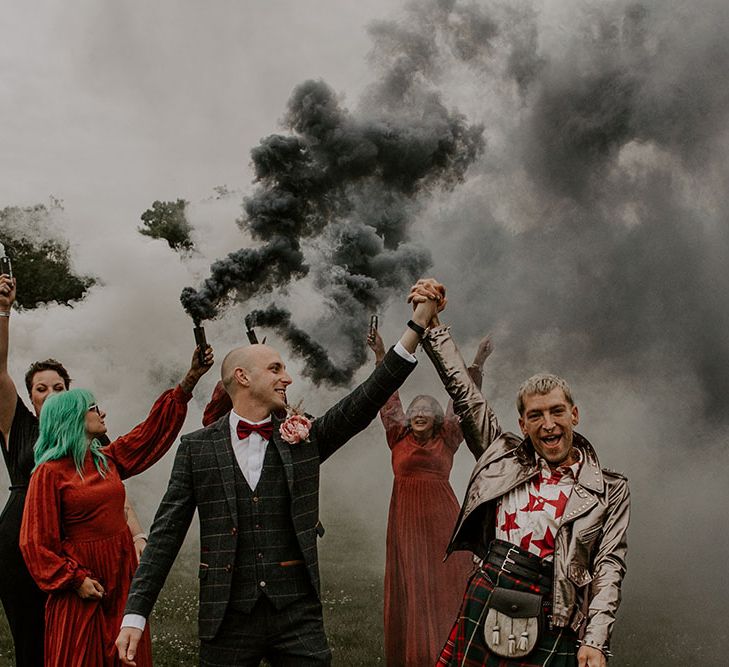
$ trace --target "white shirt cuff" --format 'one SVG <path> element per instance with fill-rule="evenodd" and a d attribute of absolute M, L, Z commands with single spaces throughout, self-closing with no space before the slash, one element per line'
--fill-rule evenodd
<path fill-rule="evenodd" d="M 146 625 L 146 617 L 136 614 L 127 614 L 124 615 L 121 623 L 121 627 L 129 627 L 138 629 L 143 631 Z"/>
<path fill-rule="evenodd" d="M 405 349 L 403 345 L 398 341 L 394 346 L 394 351 L 400 356 L 404 359 L 412 363 L 416 363 L 417 360 L 415 356 Z"/>

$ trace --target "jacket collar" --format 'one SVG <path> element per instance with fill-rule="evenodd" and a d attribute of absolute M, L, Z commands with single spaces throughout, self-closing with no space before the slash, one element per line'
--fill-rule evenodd
<path fill-rule="evenodd" d="M 593 447 L 587 439 L 576 431 L 573 436 L 573 446 L 578 447 L 582 454 L 582 462 L 577 477 L 576 482 L 588 490 L 601 494 L 604 489 L 604 480 L 597 456 Z M 514 452 L 521 461 L 537 468 L 537 460 L 535 450 L 529 438 L 524 438 L 516 447 L 504 453 L 504 455 Z"/>
<path fill-rule="evenodd" d="M 583 455 L 583 460 L 577 480 L 580 485 L 589 490 L 599 494 L 603 493 L 605 486 L 601 468 L 597 456 L 593 447 L 588 440 L 578 433 L 574 433 L 574 445 L 580 448 Z"/>
<path fill-rule="evenodd" d="M 531 442 L 527 437 L 520 440 L 512 434 L 502 434 L 501 438 L 505 441 L 505 447 L 489 447 L 479 461 L 470 479 L 475 478 L 484 468 L 497 459 L 509 456 L 516 456 L 517 460 L 533 472 L 537 470 L 536 454 Z M 581 450 L 583 457 L 582 464 L 576 481 L 586 489 L 601 494 L 604 490 L 604 481 L 599 461 L 593 447 L 587 439 L 575 431 L 572 444 Z"/>
<path fill-rule="evenodd" d="M 230 411 L 228 411 L 209 427 L 213 432 L 215 453 L 222 482 L 224 494 L 229 507 L 231 517 L 236 528 L 238 524 L 236 491 L 235 486 L 235 467 L 237 463 L 234 456 L 231 442 L 230 427 Z"/>
<path fill-rule="evenodd" d="M 286 416 L 285 413 L 281 416 L 274 413 L 271 417 L 273 425 L 272 441 L 276 447 L 281 458 L 283 464 L 290 495 L 293 500 L 294 497 L 294 484 L 293 463 L 291 446 L 283 440 L 280 434 L 280 427 Z"/>

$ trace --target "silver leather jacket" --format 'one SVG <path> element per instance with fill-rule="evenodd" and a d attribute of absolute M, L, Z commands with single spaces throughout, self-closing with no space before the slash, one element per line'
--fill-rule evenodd
<path fill-rule="evenodd" d="M 630 501 L 627 480 L 620 474 L 601 468 L 593 448 L 585 438 L 575 432 L 574 443 L 583 453 L 583 461 L 561 525 L 555 539 L 552 622 L 553 626 L 580 629 L 584 620 L 581 601 L 587 591 L 589 606 L 583 643 L 608 653 L 610 636 L 621 597 L 621 584 L 625 574 Z M 497 419 L 481 393 L 471 381 L 462 358 L 446 327 L 440 326 L 430 330 L 423 339 L 423 347 L 433 363 L 454 403 L 454 408 L 460 419 L 464 436 L 472 452 L 478 445 L 483 451 L 471 476 L 458 520 L 448 548 L 448 554 L 455 550 L 470 550 L 483 559 L 495 534 L 496 500 L 539 472 L 534 450 L 529 440 L 501 430 Z"/>

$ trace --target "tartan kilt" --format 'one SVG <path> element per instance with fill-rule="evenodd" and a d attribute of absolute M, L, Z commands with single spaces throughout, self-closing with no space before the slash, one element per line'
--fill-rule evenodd
<path fill-rule="evenodd" d="M 568 628 L 549 628 L 548 623 L 544 622 L 541 638 L 532 652 L 523 658 L 506 658 L 493 654 L 486 645 L 484 638 L 484 622 L 486 615 L 486 605 L 497 580 L 500 587 L 535 593 L 543 595 L 543 614 L 549 613 L 551 606 L 550 590 L 527 582 L 501 570 L 486 562 L 470 578 L 458 616 L 435 667 L 575 667 L 577 663 L 577 634 Z"/>

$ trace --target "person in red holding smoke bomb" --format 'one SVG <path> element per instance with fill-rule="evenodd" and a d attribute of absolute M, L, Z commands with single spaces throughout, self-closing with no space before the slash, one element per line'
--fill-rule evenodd
<path fill-rule="evenodd" d="M 19 547 L 20 530 L 31 471 L 35 465 L 33 451 L 38 435 L 38 418 L 45 401 L 50 395 L 69 390 L 71 379 L 65 367 L 54 359 L 33 362 L 24 376 L 32 411 L 23 402 L 8 371 L 10 321 L 16 294 L 16 280 L 7 273 L 0 276 L 0 442 L 11 485 L 8 500 L 0 518 L 0 561 L 3 567 L 3 575 L 0 579 L 0 596 L 13 639 L 16 665 L 23 667 L 41 667 L 44 663 L 44 629 L 47 594 L 39 588 L 29 572 Z M 129 533 L 132 539 L 137 562 L 146 543 L 146 536 L 129 501 L 125 498 L 124 511 Z M 108 445 L 108 437 L 100 436 L 99 441 Z"/>
<path fill-rule="evenodd" d="M 190 368 L 178 386 L 163 393 L 154 404 L 148 417 L 128 434 L 102 446 L 100 440 L 106 433 L 105 414 L 88 390 L 74 389 L 55 393 L 46 399 L 40 414 L 38 439 L 34 448 L 35 466 L 30 478 L 20 534 L 20 547 L 29 571 L 42 591 L 48 594 L 45 610 L 45 666 L 50 667 L 112 667 L 119 664 L 114 642 L 137 559 L 132 539 L 125 522 L 123 480 L 146 470 L 163 456 L 174 442 L 184 422 L 191 393 L 200 378 L 213 364 L 212 350 L 209 346 L 202 362 L 197 349 Z M 148 632 L 141 644 L 139 666 L 151 667 L 151 643 Z"/>

